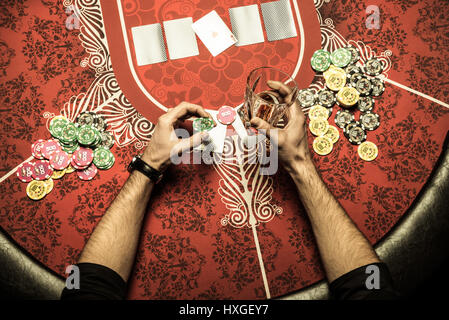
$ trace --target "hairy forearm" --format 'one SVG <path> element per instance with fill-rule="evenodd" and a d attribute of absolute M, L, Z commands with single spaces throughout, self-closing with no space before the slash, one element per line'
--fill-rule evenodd
<path fill-rule="evenodd" d="M 138 243 L 140 232 L 146 209 L 153 187 L 153 183 L 146 177 L 138 171 L 134 171 L 128 179 L 120 192 L 98 224 L 84 248 L 80 258 L 79 262 L 87 262 L 103 265 L 115 271 L 126 281 L 128 280 L 133 264 Z"/>
<path fill-rule="evenodd" d="M 329 191 L 316 170 L 311 160 L 296 162 L 286 168 L 295 182 L 301 200 L 308 214 L 328 279 L 331 282 L 340 276 L 348 272 L 361 266 L 380 261 L 369 242 L 359 230 L 338 202 Z"/>

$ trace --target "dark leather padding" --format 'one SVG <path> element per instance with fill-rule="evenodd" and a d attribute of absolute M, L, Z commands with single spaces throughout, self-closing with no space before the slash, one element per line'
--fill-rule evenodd
<path fill-rule="evenodd" d="M 407 212 L 393 229 L 375 246 L 376 251 L 382 260 L 388 264 L 397 289 L 404 298 L 411 295 L 417 287 L 429 280 L 442 263 L 449 257 L 449 134 L 447 134 L 441 155 L 430 177 Z M 0 228 L 0 297 L 12 299 L 59 299 L 64 283 L 64 279 L 47 268 L 25 252 Z M 329 291 L 326 281 L 321 281 L 307 288 L 280 298 L 289 300 L 294 299 L 329 299 Z"/>

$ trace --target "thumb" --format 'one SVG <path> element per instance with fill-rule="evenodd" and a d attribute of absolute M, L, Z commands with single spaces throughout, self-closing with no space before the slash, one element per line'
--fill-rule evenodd
<path fill-rule="evenodd" d="M 265 130 L 267 136 L 271 135 L 270 134 L 270 130 L 274 128 L 267 122 L 257 117 L 253 117 L 250 122 L 253 127 L 259 130 Z"/>

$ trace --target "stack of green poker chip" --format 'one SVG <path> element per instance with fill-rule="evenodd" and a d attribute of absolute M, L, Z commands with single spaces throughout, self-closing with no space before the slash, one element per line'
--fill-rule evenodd
<path fill-rule="evenodd" d="M 66 126 L 69 122 L 66 118 L 59 117 L 61 118 L 56 118 L 52 119 L 49 126 L 49 130 L 52 136 L 58 139 L 62 136 L 62 132 Z"/>
<path fill-rule="evenodd" d="M 115 162 L 115 158 L 111 151 L 108 149 L 103 147 L 99 147 L 94 150 L 94 155 L 93 162 L 95 166 L 99 169 L 103 170 L 107 170 L 111 168 L 114 164 Z"/>
<path fill-rule="evenodd" d="M 320 50 L 315 51 L 311 59 L 311 65 L 314 70 L 318 72 L 323 72 L 325 71 L 330 67 L 331 63 L 331 57 L 330 53 L 324 50 L 320 49 Z"/>
<path fill-rule="evenodd" d="M 344 48 L 340 48 L 332 52 L 332 53 L 330 58 L 333 65 L 337 67 L 343 68 L 349 65 L 352 59 L 352 54 L 348 49 Z"/>
<path fill-rule="evenodd" d="M 209 118 L 198 118 L 193 121 L 193 128 L 195 132 L 199 132 L 211 130 L 212 129 L 214 125 L 212 120 Z"/>
<path fill-rule="evenodd" d="M 97 129 L 90 125 L 82 125 L 78 130 L 77 140 L 80 145 L 87 146 L 94 146 L 98 144 L 101 140 L 99 133 Z"/>

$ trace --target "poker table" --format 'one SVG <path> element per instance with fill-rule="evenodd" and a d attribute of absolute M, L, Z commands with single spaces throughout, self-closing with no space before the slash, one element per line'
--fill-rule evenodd
<path fill-rule="evenodd" d="M 381 118 L 381 126 L 367 135 L 378 147 L 380 155 L 372 162 L 363 161 L 357 154 L 357 148 L 342 137 L 328 156 L 312 155 L 324 182 L 368 240 L 382 251 L 382 244 L 390 239 L 388 251 L 397 259 L 405 256 L 392 249 L 406 234 L 394 232 L 396 224 L 406 221 L 413 226 L 416 221 L 408 217 L 437 163 L 449 125 L 448 44 L 447 20 L 449 6 L 442 1 L 403 1 L 395 0 L 347 2 L 316 0 L 290 0 L 296 36 L 269 42 L 265 30 L 263 42 L 245 46 L 234 46 L 214 58 L 199 41 L 197 56 L 141 66 L 137 64 L 132 38 L 132 28 L 191 16 L 194 21 L 213 10 L 230 26 L 229 9 L 242 6 L 261 5 L 270 1 L 172 1 L 104 0 L 31 1 L 2 3 L 0 82 L 2 144 L 0 148 L 0 225 L 15 249 L 26 253 L 60 290 L 67 266 L 76 262 L 86 241 L 127 178 L 126 164 L 148 144 L 158 117 L 171 107 L 187 100 L 214 111 L 223 105 L 236 106 L 242 103 L 247 73 L 256 67 L 271 65 L 291 74 L 302 88 L 321 89 L 325 82 L 310 68 L 310 57 L 319 48 L 331 51 L 351 44 L 360 51 L 362 63 L 373 57 L 382 61 L 386 91 L 376 99 L 375 111 Z M 237 155 L 234 164 L 184 164 L 172 166 L 154 190 L 142 231 L 140 244 L 128 292 L 129 299 L 263 299 L 280 297 L 309 288 L 322 290 L 323 270 L 310 226 L 292 181 L 282 169 L 272 176 L 262 176 Z M 37 139 L 50 139 L 48 128 L 51 118 L 61 114 L 73 121 L 82 111 L 91 111 L 104 116 L 115 139 L 114 153 L 116 161 L 112 169 L 99 172 L 92 181 L 81 181 L 75 174 L 67 174 L 55 183 L 53 191 L 39 202 L 27 198 L 26 184 L 18 180 L 15 173 L 20 164 L 32 159 L 31 146 Z M 244 147 L 232 132 L 225 141 L 224 152 L 233 157 Z M 367 19 L 374 19 L 374 26 L 367 24 Z M 323 297 L 318 293 L 302 297 Z M 329 121 L 333 122 L 335 110 Z"/>

